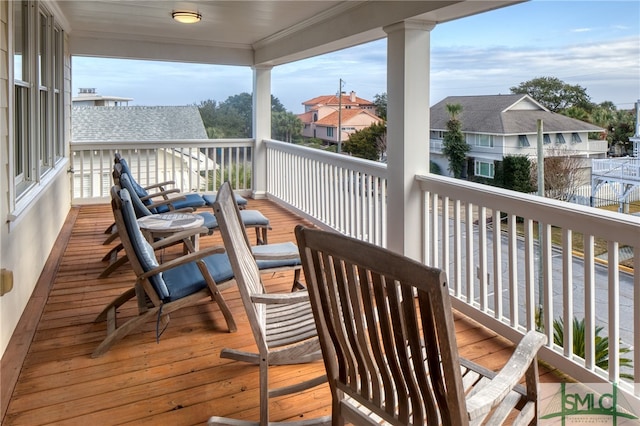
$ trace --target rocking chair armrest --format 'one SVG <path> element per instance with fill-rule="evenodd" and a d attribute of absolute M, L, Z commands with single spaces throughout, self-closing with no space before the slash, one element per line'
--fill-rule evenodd
<path fill-rule="evenodd" d="M 171 180 L 170 181 L 166 181 L 149 185 L 144 187 L 145 190 L 154 189 L 158 188 L 161 191 L 165 191 L 164 187 L 168 186 L 169 185 L 173 186 L 175 185 L 175 181 Z"/>
<path fill-rule="evenodd" d="M 298 292 L 284 293 L 273 293 L 255 294 L 251 296 L 251 300 L 255 303 L 270 304 L 291 304 L 305 302 L 309 301 L 309 296 L 308 292 L 304 291 L 296 291 Z"/>
<path fill-rule="evenodd" d="M 202 234 L 206 234 L 210 231 L 207 227 L 201 226 L 200 227 L 188 229 L 181 231 L 175 233 L 165 238 L 160 239 L 151 243 L 152 248 L 155 250 L 166 247 L 189 238 Z"/>
<path fill-rule="evenodd" d="M 506 396 L 519 382 L 536 358 L 539 349 L 546 343 L 547 339 L 545 335 L 536 331 L 529 331 L 521 340 L 508 362 L 504 366 L 493 379 L 480 389 L 474 390 L 475 392 L 467 401 L 467 409 L 470 420 L 477 418 L 487 413 L 494 407 L 500 403 Z"/>
<path fill-rule="evenodd" d="M 174 268 L 181 265 L 197 261 L 205 257 L 215 254 L 224 253 L 225 251 L 224 247 L 220 246 L 214 246 L 194 252 L 188 254 L 161 264 L 151 270 L 141 274 L 138 278 L 140 281 L 144 279 L 157 274 Z"/>
<path fill-rule="evenodd" d="M 253 256 L 255 260 L 280 260 L 299 259 L 300 255 L 296 253 L 271 253 L 255 254 L 254 252 Z"/>
<path fill-rule="evenodd" d="M 143 201 L 150 200 L 154 198 L 162 197 L 164 200 L 168 199 L 167 195 L 172 194 L 176 194 L 180 193 L 179 189 L 167 189 L 169 190 L 164 190 L 155 192 L 139 198 Z M 175 197 L 175 199 L 182 200 L 182 199 L 186 199 L 186 196 L 182 195 L 180 195 Z"/>
<path fill-rule="evenodd" d="M 164 198 L 158 201 L 153 202 L 145 207 L 150 210 L 155 209 L 161 206 L 168 206 L 169 210 L 174 213 L 178 212 L 187 213 L 193 213 L 195 210 L 191 207 L 185 207 L 178 209 L 174 209 L 173 205 L 176 201 L 180 201 L 184 199 L 184 197 L 173 197 L 169 198 Z"/>

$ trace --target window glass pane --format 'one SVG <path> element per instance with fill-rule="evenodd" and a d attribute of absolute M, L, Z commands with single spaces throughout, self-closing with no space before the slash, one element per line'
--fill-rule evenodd
<path fill-rule="evenodd" d="M 543 143 L 546 144 L 550 144 L 551 142 L 550 135 L 548 134 L 544 134 L 543 137 Z"/>
<path fill-rule="evenodd" d="M 14 62 L 14 80 L 25 80 L 23 59 L 28 52 L 25 52 L 26 45 L 24 36 L 25 32 L 25 18 L 24 9 L 26 8 L 26 4 L 22 2 L 15 2 L 13 5 L 13 18 Z"/>
<path fill-rule="evenodd" d="M 557 134 L 556 135 L 556 143 L 559 144 L 565 144 L 566 141 L 565 140 L 563 134 L 559 133 Z"/>
<path fill-rule="evenodd" d="M 518 143 L 520 147 L 526 147 L 530 146 L 530 144 L 526 135 L 519 135 L 518 138 Z"/>
<path fill-rule="evenodd" d="M 48 84 L 47 61 L 48 57 L 47 57 L 49 50 L 47 44 L 49 39 L 47 30 L 48 22 L 47 16 L 40 12 L 39 17 L 40 24 L 39 25 L 39 38 L 38 47 L 39 51 L 38 60 L 38 84 L 43 86 Z"/>
<path fill-rule="evenodd" d="M 578 133 L 572 133 L 572 142 L 575 143 L 581 143 L 582 141 Z"/>

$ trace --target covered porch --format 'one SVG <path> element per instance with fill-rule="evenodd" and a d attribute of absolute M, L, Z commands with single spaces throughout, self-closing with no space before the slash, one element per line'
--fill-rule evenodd
<path fill-rule="evenodd" d="M 158 345 L 154 342 L 154 326 L 131 336 L 98 361 L 88 357 L 105 330 L 90 321 L 112 296 L 131 284 L 132 274 L 125 268 L 104 283 L 96 278 L 104 266 L 100 261 L 104 228 L 113 220 L 107 203 L 113 154 L 120 151 L 136 166 L 137 178 L 148 184 L 174 178 L 182 183 L 181 191 L 215 190 L 220 178 L 205 162 L 193 162 L 194 170 L 175 169 L 190 164 L 178 161 L 164 168 L 162 177 L 149 167 L 159 148 L 204 153 L 217 165 L 244 164 L 233 169 L 235 187 L 271 219 L 274 231 L 269 241 L 291 240 L 293 225 L 301 220 L 370 241 L 447 271 L 456 310 L 468 318 L 457 321 L 462 355 L 498 362 L 505 348 L 497 335 L 518 341 L 525 330 L 543 326 L 549 342 L 540 353 L 540 359 L 584 383 L 615 383 L 628 399 L 640 402 L 640 276 L 632 267 L 640 263 L 640 219 L 429 174 L 429 31 L 436 24 L 519 2 L 489 1 L 401 2 L 287 2 L 291 10 L 282 10 L 283 2 L 197 2 L 203 14 L 218 17 L 214 23 L 196 30 L 164 26 L 173 5 L 167 2 L 28 2 L 37 12 L 45 11 L 60 25 L 64 58 L 56 114 L 43 121 L 37 77 L 37 25 L 33 27 L 31 81 L 14 83 L 13 20 L 15 2 L 0 2 L 0 28 L 9 36 L 0 49 L 7 57 L 0 75 L 5 102 L 0 108 L 7 131 L 3 132 L 1 189 L 8 202 L 0 203 L 0 212 L 6 221 L 1 233 L 2 268 L 14 273 L 14 289 L 0 297 L 2 349 L 2 408 L 8 425 L 55 422 L 48 412 L 56 406 L 60 422 L 82 423 L 89 419 L 138 423 L 155 420 L 200 423 L 212 414 L 257 417 L 257 399 L 244 396 L 257 392 L 254 368 L 222 362 L 217 355 L 221 347 L 247 344 L 241 331 L 233 336 L 220 329 L 216 309 L 205 305 L 178 312 Z M 120 143 L 75 143 L 70 136 L 72 59 L 73 54 L 248 66 L 253 70 L 253 134 L 251 139 Z M 388 161 L 386 165 L 299 147 L 271 139 L 270 76 L 272 67 L 387 36 Z M 325 397 L 319 392 L 300 396 L 304 402 L 283 402 L 274 413 L 279 420 L 296 417 L 301 406 L 309 407 L 309 415 L 326 412 Z M 610 340 L 608 369 L 597 366 L 595 330 L 601 327 Z M 572 318 L 585 318 L 585 357 L 573 355 Z M 553 344 L 553 323 L 558 319 L 564 320 L 564 345 Z M 619 366 L 621 347 L 631 347 L 632 371 Z M 17 147 L 31 153 L 26 174 L 19 172 Z M 241 324 L 241 307 L 232 289 L 228 296 Z M 634 253 L 630 261 L 619 262 L 618 253 L 623 246 Z M 44 138 L 53 143 L 50 158 L 40 162 L 41 147 L 49 148 Z M 25 126 L 29 138 L 20 146 L 18 123 Z M 285 285 L 282 277 L 273 277 L 274 288 Z M 621 378 L 622 373 L 635 374 L 635 382 Z M 30 100 L 28 107 L 18 101 L 21 95 Z M 201 176 L 195 183 L 184 177 Z"/>

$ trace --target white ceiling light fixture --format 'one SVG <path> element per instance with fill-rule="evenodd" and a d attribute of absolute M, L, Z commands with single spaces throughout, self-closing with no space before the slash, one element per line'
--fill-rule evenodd
<path fill-rule="evenodd" d="M 200 13 L 191 11 L 173 11 L 171 15 L 174 20 L 178 22 L 183 23 L 190 24 L 199 22 L 201 20 L 202 16 Z"/>

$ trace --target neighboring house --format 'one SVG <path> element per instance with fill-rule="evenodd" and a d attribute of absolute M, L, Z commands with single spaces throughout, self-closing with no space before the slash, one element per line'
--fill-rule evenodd
<path fill-rule="evenodd" d="M 80 88 L 78 96 L 73 98 L 72 101 L 73 106 L 128 106 L 128 103 L 134 99 L 132 98 L 128 98 L 112 96 L 104 96 L 97 94 L 95 88 Z"/>
<path fill-rule="evenodd" d="M 305 112 L 298 115 L 304 125 L 302 136 L 310 138 L 318 138 L 330 143 L 347 140 L 351 134 L 384 120 L 376 115 L 376 106 L 370 101 L 357 97 L 355 92 L 351 91 L 349 95 L 342 93 L 340 98 L 335 95 L 320 96 L 304 102 Z M 337 134 L 340 126 L 342 134 Z"/>
<path fill-rule="evenodd" d="M 77 142 L 91 142 L 95 143 L 121 141 L 125 150 L 127 142 L 144 141 L 154 142 L 144 156 L 144 162 L 156 162 L 155 170 L 159 176 L 164 176 L 168 170 L 202 170 L 197 176 L 179 175 L 171 175 L 169 179 L 182 182 L 183 187 L 190 187 L 186 182 L 197 182 L 196 187 L 191 190 L 197 190 L 204 185 L 206 177 L 204 171 L 215 171 L 215 164 L 201 152 L 183 152 L 172 149 L 161 148 L 162 141 L 189 140 L 198 140 L 207 139 L 207 134 L 197 106 L 130 106 L 108 107 L 81 107 L 73 106 L 72 111 L 72 141 Z M 112 186 L 111 175 L 103 176 L 87 175 L 85 176 L 75 176 L 74 183 L 76 190 L 80 188 L 91 188 L 87 181 L 93 180 L 95 188 Z M 185 167 L 175 167 L 176 160 L 184 162 Z M 130 161 L 131 168 L 136 171 L 136 161 Z M 105 162 L 112 163 L 114 158 L 104 158 Z M 199 162 L 199 167 L 193 167 L 193 161 Z M 74 158 L 74 163 L 86 159 Z M 108 163 L 104 170 L 110 170 Z M 144 176 L 140 184 L 145 184 Z"/>
<path fill-rule="evenodd" d="M 511 95 L 455 96 L 447 97 L 430 108 L 430 157 L 441 169 L 444 173 L 448 173 L 448 160 L 442 153 L 443 139 L 450 116 L 446 108 L 446 104 L 458 104 L 463 107 L 458 117 L 467 143 L 472 146 L 467 155 L 469 159 L 467 172 L 469 177 L 476 176 L 493 179 L 495 171 L 495 164 L 507 156 L 523 155 L 529 157 L 532 161 L 537 161 L 537 123 L 540 118 L 543 124 L 543 147 L 545 156 L 571 156 L 585 159 L 583 165 L 585 181 L 589 180 L 590 158 L 605 158 L 607 151 L 607 140 L 589 140 L 589 133 L 600 133 L 605 130 L 597 126 L 550 111 L 527 95 L 515 94 Z"/>

